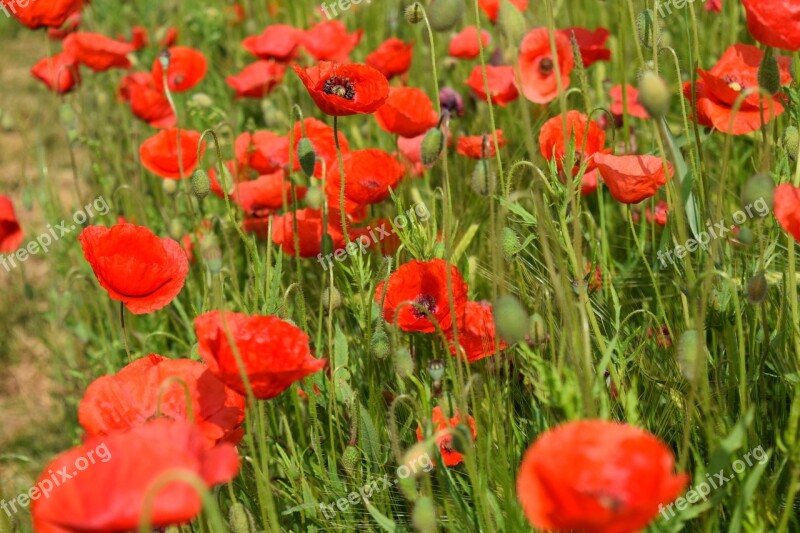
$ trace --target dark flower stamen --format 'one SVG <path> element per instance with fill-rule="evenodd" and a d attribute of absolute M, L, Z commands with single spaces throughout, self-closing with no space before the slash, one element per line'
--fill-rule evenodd
<path fill-rule="evenodd" d="M 323 90 L 326 94 L 335 95 L 348 100 L 353 100 L 355 96 L 355 90 L 354 85 L 350 82 L 349 78 L 345 78 L 335 75 L 326 80 Z"/>
<path fill-rule="evenodd" d="M 437 310 L 436 300 L 433 296 L 426 294 L 422 294 L 415 299 L 413 303 L 412 314 L 417 319 L 425 318 L 428 316 L 421 308 L 423 308 L 428 311 L 432 316 Z"/>
<path fill-rule="evenodd" d="M 552 59 L 548 57 L 544 57 L 539 64 L 539 72 L 543 75 L 549 75 L 553 71 L 554 65 Z"/>

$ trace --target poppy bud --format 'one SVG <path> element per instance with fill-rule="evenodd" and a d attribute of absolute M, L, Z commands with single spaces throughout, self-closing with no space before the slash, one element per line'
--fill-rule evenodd
<path fill-rule="evenodd" d="M 306 195 L 304 199 L 305 203 L 309 208 L 314 209 L 320 209 L 323 205 L 325 197 L 323 192 L 320 187 L 316 186 L 311 186 L 307 191 Z"/>
<path fill-rule="evenodd" d="M 231 195 L 234 192 L 235 184 L 233 176 L 230 170 L 227 165 L 221 165 L 221 172 L 219 176 L 219 181 L 220 187 L 227 195 Z"/>
<path fill-rule="evenodd" d="M 444 148 L 444 136 L 442 132 L 437 126 L 429 130 L 423 139 L 421 146 L 421 159 L 424 165 L 431 165 L 438 159 Z"/>
<path fill-rule="evenodd" d="M 795 126 L 788 126 L 785 130 L 782 137 L 782 144 L 787 153 L 792 160 L 796 160 L 798 156 L 798 152 L 800 149 L 800 137 L 798 130 Z"/>
<path fill-rule="evenodd" d="M 415 503 L 412 515 L 412 522 L 417 532 L 424 533 L 433 533 L 437 530 L 436 521 L 436 515 L 432 499 L 426 496 L 418 498 Z"/>
<path fill-rule="evenodd" d="M 232 533 L 254 533 L 257 531 L 254 519 L 252 515 L 242 503 L 236 502 L 231 507 L 229 511 L 229 523 Z"/>
<path fill-rule="evenodd" d="M 162 181 L 162 189 L 167 195 L 171 196 L 177 193 L 178 189 L 178 182 L 175 180 L 166 179 Z"/>
<path fill-rule="evenodd" d="M 529 332 L 529 317 L 517 299 L 512 296 L 503 296 L 494 303 L 493 310 L 493 315 L 497 330 L 498 335 L 504 340 L 510 343 L 514 343 L 524 339 Z"/>
<path fill-rule="evenodd" d="M 414 478 L 420 478 L 425 471 L 417 467 L 421 465 L 423 459 L 430 459 L 429 455 L 430 455 L 429 447 L 425 440 L 415 444 L 406 451 L 402 460 L 402 465 L 404 465 L 411 471 Z"/>
<path fill-rule="evenodd" d="M 504 227 L 502 233 L 502 245 L 503 253 L 507 261 L 511 261 L 518 254 L 521 249 L 521 245 L 519 237 L 515 231 L 509 227 Z"/>
<path fill-rule="evenodd" d="M 433 30 L 439 32 L 449 31 L 458 23 L 463 14 L 464 7 L 463 0 L 434 0 L 430 5 L 427 12 L 430 25 Z"/>
<path fill-rule="evenodd" d="M 772 179 L 769 175 L 760 173 L 754 175 L 746 181 L 741 197 L 743 206 L 751 206 L 759 201 L 765 202 L 770 210 L 773 209 L 775 185 Z"/>
<path fill-rule="evenodd" d="M 413 373 L 415 368 L 414 361 L 409 350 L 403 347 L 396 350 L 394 357 L 394 364 L 396 373 L 402 378 L 410 377 Z"/>
<path fill-rule="evenodd" d="M 316 163 L 316 154 L 313 146 L 311 142 L 307 137 L 303 137 L 298 144 L 298 157 L 302 170 L 307 177 L 313 176 Z"/>
<path fill-rule="evenodd" d="M 419 2 L 415 2 L 406 8 L 404 13 L 407 21 L 411 24 L 417 24 L 423 20 L 423 8 Z"/>
<path fill-rule="evenodd" d="M 639 80 L 639 101 L 653 118 L 661 118 L 669 112 L 671 94 L 664 80 L 658 74 L 653 71 L 648 70 L 643 72 Z"/>
<path fill-rule="evenodd" d="M 742 245 L 747 246 L 751 245 L 753 243 L 754 239 L 752 232 L 749 227 L 743 226 L 739 228 L 739 232 L 736 238 Z"/>
<path fill-rule="evenodd" d="M 334 287 L 326 287 L 323 291 L 321 297 L 323 306 L 326 310 L 330 311 L 334 311 L 339 308 L 342 304 L 342 297 L 340 291 Z"/>
<path fill-rule="evenodd" d="M 185 229 L 183 225 L 180 220 L 176 219 L 172 219 L 169 223 L 169 233 L 170 237 L 176 240 L 180 240 L 185 233 Z"/>
<path fill-rule="evenodd" d="M 535 313 L 529 317 L 529 329 L 528 336 L 531 342 L 535 344 L 541 344 L 545 342 L 547 338 L 547 326 L 544 318 L 539 313 Z"/>
<path fill-rule="evenodd" d="M 342 456 L 342 465 L 348 475 L 353 477 L 360 462 L 360 451 L 354 446 L 347 446 Z"/>
<path fill-rule="evenodd" d="M 208 175 L 202 168 L 197 168 L 193 173 L 191 178 L 192 188 L 193 192 L 198 199 L 202 200 L 210 193 L 210 180 Z"/>
<path fill-rule="evenodd" d="M 389 339 L 386 333 L 382 328 L 378 328 L 373 333 L 370 346 L 371 354 L 378 359 L 384 359 L 389 355 L 390 351 Z"/>
<path fill-rule="evenodd" d="M 479 160 L 473 170 L 471 177 L 470 186 L 475 193 L 482 196 L 486 196 L 489 194 L 492 184 L 495 180 L 495 176 L 491 169 L 487 160 Z"/>
<path fill-rule="evenodd" d="M 212 98 L 208 95 L 204 93 L 197 93 L 192 96 L 190 101 L 194 105 L 199 108 L 206 109 L 213 107 L 213 102 Z"/>
<path fill-rule="evenodd" d="M 427 369 L 428 373 L 432 380 L 436 382 L 440 381 L 443 375 L 444 371 L 444 362 L 438 359 L 434 359 L 429 362 Z"/>
<path fill-rule="evenodd" d="M 681 335 L 677 350 L 677 361 L 680 369 L 684 377 L 689 381 L 693 381 L 695 377 L 695 364 L 698 353 L 698 345 L 701 341 L 696 330 L 688 330 Z"/>
<path fill-rule="evenodd" d="M 501 0 L 497 20 L 497 26 L 509 45 L 516 47 L 521 41 L 526 32 L 526 23 L 523 15 L 521 11 L 507 0 Z"/>
<path fill-rule="evenodd" d="M 658 25 L 658 29 L 659 35 L 663 25 L 660 18 L 656 17 L 651 9 L 646 9 L 640 13 L 637 19 L 637 32 L 640 43 L 646 48 L 651 49 L 659 43 L 655 41 L 656 30 L 656 25 Z"/>
<path fill-rule="evenodd" d="M 207 237 L 200 241 L 202 256 L 212 274 L 218 274 L 222 267 L 222 253 L 219 246 L 218 239 L 213 235 L 208 235 Z"/>
<path fill-rule="evenodd" d="M 768 291 L 768 285 L 767 280 L 763 272 L 759 272 L 748 281 L 746 292 L 748 303 L 755 305 L 761 303 L 766 298 Z"/>
<path fill-rule="evenodd" d="M 779 68 L 775 57 L 768 50 L 764 55 L 758 69 L 758 80 L 759 86 L 772 95 L 776 94 L 780 89 L 781 85 Z"/>

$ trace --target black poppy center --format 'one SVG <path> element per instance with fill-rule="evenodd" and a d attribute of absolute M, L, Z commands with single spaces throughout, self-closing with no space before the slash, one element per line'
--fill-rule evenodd
<path fill-rule="evenodd" d="M 335 75 L 327 80 L 324 85 L 323 92 L 330 95 L 334 95 L 349 100 L 353 100 L 355 96 L 355 90 L 354 85 L 348 78 Z"/>
<path fill-rule="evenodd" d="M 539 66 L 539 72 L 543 75 L 549 75 L 553 70 L 554 64 L 551 58 L 545 57 L 540 61 Z"/>
<path fill-rule="evenodd" d="M 413 314 L 416 319 L 426 318 L 428 316 L 424 310 L 427 310 L 430 315 L 434 315 L 437 309 L 436 300 L 432 295 L 426 294 L 422 294 L 415 299 L 412 311 Z"/>

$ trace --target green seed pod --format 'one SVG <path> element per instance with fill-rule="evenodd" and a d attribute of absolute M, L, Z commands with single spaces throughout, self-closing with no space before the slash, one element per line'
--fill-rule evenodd
<path fill-rule="evenodd" d="M 639 80 L 639 101 L 653 118 L 661 118 L 665 116 L 670 109 L 671 94 L 665 81 L 658 74 L 653 71 L 648 70 L 643 72 Z"/>
<path fill-rule="evenodd" d="M 257 531 L 254 519 L 251 513 L 242 503 L 236 502 L 231 507 L 229 511 L 229 523 L 232 533 L 256 533 Z"/>
<path fill-rule="evenodd" d="M 659 44 L 656 40 L 656 33 L 660 34 L 661 28 L 664 26 L 659 17 L 657 17 L 651 9 L 646 9 L 641 12 L 637 18 L 637 32 L 640 43 L 646 48 L 651 49 Z"/>
<path fill-rule="evenodd" d="M 193 173 L 191 178 L 192 188 L 193 192 L 198 199 L 202 200 L 210 193 L 210 179 L 207 173 L 202 168 L 197 168 Z"/>
<path fill-rule="evenodd" d="M 497 20 L 497 25 L 501 33 L 504 37 L 508 45 L 514 47 L 518 46 L 526 32 L 526 21 L 521 11 L 508 0 L 501 0 Z"/>
<path fill-rule="evenodd" d="M 736 238 L 742 245 L 747 246 L 751 245 L 754 241 L 754 237 L 751 229 L 745 226 L 739 227 L 739 232 Z"/>
<path fill-rule="evenodd" d="M 304 137 L 298 142 L 297 153 L 301 168 L 307 177 L 312 177 L 314 174 L 316 163 L 316 153 L 310 139 Z"/>
<path fill-rule="evenodd" d="M 347 446 L 341 458 L 342 466 L 350 477 L 354 476 L 360 463 L 361 455 L 358 449 L 354 446 Z"/>
<path fill-rule="evenodd" d="M 195 93 L 191 98 L 190 102 L 195 106 L 199 108 L 206 109 L 210 109 L 213 105 L 213 99 L 208 95 L 204 93 Z"/>
<path fill-rule="evenodd" d="M 511 227 L 504 227 L 502 231 L 502 248 L 504 256 L 508 262 L 513 260 L 521 250 L 522 246 L 518 235 Z"/>
<path fill-rule="evenodd" d="M 342 303 L 342 297 L 340 291 L 335 287 L 326 287 L 323 291 L 321 297 L 323 306 L 326 310 L 330 311 L 334 311 L 341 307 Z"/>
<path fill-rule="evenodd" d="M 429 22 L 432 30 L 439 32 L 449 31 L 454 28 L 463 16 L 464 6 L 463 0 L 433 0 L 428 9 L 427 13 Z"/>
<path fill-rule="evenodd" d="M 437 359 L 433 359 L 428 364 L 427 371 L 429 375 L 433 381 L 440 381 L 443 375 L 445 369 L 443 361 Z"/>
<path fill-rule="evenodd" d="M 789 126 L 784 131 L 782 138 L 782 144 L 787 153 L 792 160 L 796 160 L 798 156 L 798 152 L 800 149 L 800 135 L 796 126 Z"/>
<path fill-rule="evenodd" d="M 444 148 L 444 136 L 440 128 L 434 127 L 427 132 L 421 144 L 421 159 L 424 165 L 431 165 L 439 158 Z"/>
<path fill-rule="evenodd" d="M 780 89 L 781 85 L 779 68 L 775 57 L 770 53 L 765 53 L 758 70 L 758 78 L 759 86 L 772 95 L 776 94 Z"/>
<path fill-rule="evenodd" d="M 771 210 L 774 202 L 774 197 L 775 185 L 771 177 L 766 174 L 756 174 L 747 180 L 743 189 L 741 198 L 743 207 L 751 206 L 760 201 L 766 203 L 767 207 Z"/>
<path fill-rule="evenodd" d="M 492 184 L 495 180 L 495 176 L 489 165 L 487 160 L 482 159 L 477 162 L 471 175 L 470 187 L 477 195 L 488 196 L 490 192 Z"/>
<path fill-rule="evenodd" d="M 418 533 L 435 533 L 436 529 L 436 515 L 433 500 L 426 496 L 418 498 L 415 503 L 412 515 L 412 522 L 414 527 Z"/>
<path fill-rule="evenodd" d="M 305 203 L 309 208 L 316 209 L 321 209 L 324 203 L 325 196 L 323 192 L 320 187 L 316 186 L 312 186 L 307 190 L 306 195 L 304 199 Z"/>
<path fill-rule="evenodd" d="M 529 316 L 517 299 L 512 296 L 503 296 L 494 303 L 493 309 L 493 313 L 498 335 L 504 340 L 512 344 L 519 341 L 523 340 L 529 332 Z"/>
<path fill-rule="evenodd" d="M 405 9 L 404 14 L 407 21 L 411 24 L 416 24 L 420 22 L 424 19 L 423 12 L 423 8 L 419 2 L 415 2 L 411 5 L 410 5 Z"/>
<path fill-rule="evenodd" d="M 390 354 L 390 346 L 388 337 L 385 331 L 381 328 L 377 328 L 373 333 L 370 347 L 372 356 L 378 359 L 384 359 Z"/>
<path fill-rule="evenodd" d="M 547 325 L 545 320 L 539 313 L 535 313 L 529 317 L 529 329 L 528 338 L 535 344 L 543 344 L 547 339 Z"/>
<path fill-rule="evenodd" d="M 170 219 L 168 231 L 171 238 L 175 240 L 180 240 L 186 232 L 184 227 L 182 223 L 179 219 Z"/>
<path fill-rule="evenodd" d="M 396 373 L 402 378 L 405 379 L 413 375 L 415 368 L 415 364 L 410 352 L 407 348 L 404 347 L 397 349 L 394 355 L 394 365 Z"/>
<path fill-rule="evenodd" d="M 178 184 L 177 180 L 165 179 L 162 182 L 162 189 L 167 195 L 172 196 L 176 194 L 178 190 Z"/>
<path fill-rule="evenodd" d="M 696 376 L 696 361 L 698 356 L 703 356 L 703 349 L 698 354 L 698 348 L 702 341 L 699 337 L 697 331 L 690 329 L 683 333 L 679 341 L 677 349 L 677 361 L 680 369 L 684 377 L 689 381 L 693 381 Z"/>
<path fill-rule="evenodd" d="M 768 285 L 767 280 L 763 272 L 759 272 L 749 280 L 746 289 L 746 295 L 749 303 L 755 305 L 764 301 L 768 293 Z"/>

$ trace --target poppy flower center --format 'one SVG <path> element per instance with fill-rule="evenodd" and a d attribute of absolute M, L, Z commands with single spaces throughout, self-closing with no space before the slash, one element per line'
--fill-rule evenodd
<path fill-rule="evenodd" d="M 554 64 L 551 58 L 545 57 L 540 61 L 539 66 L 539 72 L 543 75 L 549 75 L 553 70 Z"/>
<path fill-rule="evenodd" d="M 349 100 L 353 100 L 355 96 L 355 90 L 354 85 L 348 78 L 335 75 L 326 80 L 323 88 L 323 92 L 330 95 L 334 95 Z"/>
<path fill-rule="evenodd" d="M 361 181 L 361 185 L 367 188 L 373 189 L 377 189 L 381 188 L 381 184 L 378 180 L 374 179 L 367 179 Z"/>
<path fill-rule="evenodd" d="M 428 316 L 423 309 L 428 311 L 432 316 L 437 310 L 436 300 L 432 295 L 426 294 L 422 294 L 415 299 L 413 303 L 414 305 L 412 311 L 413 316 L 417 319 L 425 318 Z"/>
<path fill-rule="evenodd" d="M 731 89 L 737 92 L 741 92 L 745 87 L 740 83 L 738 79 L 731 75 L 727 75 L 722 78 L 728 85 Z"/>

